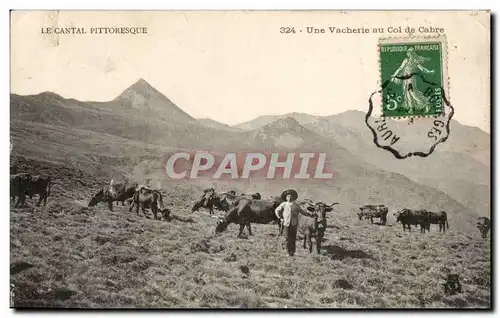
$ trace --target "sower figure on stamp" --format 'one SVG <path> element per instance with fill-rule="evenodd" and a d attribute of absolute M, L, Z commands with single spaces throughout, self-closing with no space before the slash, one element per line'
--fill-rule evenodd
<path fill-rule="evenodd" d="M 298 197 L 297 191 L 290 189 L 283 192 L 281 196 L 282 199 L 287 200 L 280 204 L 275 210 L 277 217 L 281 219 L 284 229 L 286 244 L 287 251 L 289 256 L 294 256 L 296 248 L 296 240 L 298 224 L 298 217 L 301 210 L 301 207 L 295 202 Z"/>
<path fill-rule="evenodd" d="M 403 107 L 407 109 L 409 113 L 413 113 L 414 109 L 420 110 L 425 109 L 425 113 L 429 112 L 429 104 L 428 100 L 420 90 L 416 86 L 416 74 L 422 72 L 429 74 L 434 73 L 434 70 L 430 70 L 421 65 L 425 62 L 429 60 L 429 58 L 420 56 L 416 54 L 413 48 L 409 48 L 407 51 L 407 56 L 396 71 L 392 74 L 391 80 L 397 84 L 402 82 L 404 98 Z"/>

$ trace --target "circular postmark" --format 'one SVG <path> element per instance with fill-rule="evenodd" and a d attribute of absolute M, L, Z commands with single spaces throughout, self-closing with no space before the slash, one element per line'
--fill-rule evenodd
<path fill-rule="evenodd" d="M 374 109 L 382 109 L 383 97 L 385 91 L 390 99 L 399 97 L 390 95 L 390 82 L 385 82 L 382 89 L 371 94 L 369 101 L 369 108 L 365 118 L 365 122 L 367 126 L 371 131 L 373 135 L 373 141 L 377 147 L 390 151 L 397 159 L 403 159 L 414 156 L 426 157 L 432 153 L 439 144 L 446 141 L 450 133 L 449 125 L 454 113 L 454 109 L 448 100 L 442 88 L 431 83 L 427 91 L 433 93 L 426 96 L 430 101 L 438 99 L 432 96 L 439 96 L 443 105 L 443 111 L 438 114 L 427 116 L 411 116 L 401 117 L 394 119 L 388 116 L 374 116 Z"/>

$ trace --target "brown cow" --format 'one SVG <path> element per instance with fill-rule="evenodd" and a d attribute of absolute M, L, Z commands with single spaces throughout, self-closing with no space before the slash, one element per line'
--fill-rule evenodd
<path fill-rule="evenodd" d="M 137 215 L 139 215 L 139 209 L 140 207 L 145 217 L 146 216 L 145 209 L 150 208 L 154 216 L 154 220 L 160 220 L 162 216 L 164 220 L 169 220 L 170 216 L 170 210 L 164 207 L 163 199 L 160 191 L 156 190 L 143 186 L 139 186 L 133 197 L 133 201 L 128 211 L 132 211 L 135 206 Z M 158 217 L 158 212 L 161 212 L 161 217 Z"/>
<path fill-rule="evenodd" d="M 251 223 L 267 224 L 273 221 L 280 223 L 280 221 L 276 215 L 274 210 L 282 201 L 260 200 L 254 200 L 246 198 L 238 198 L 236 202 L 233 203 L 224 217 L 216 217 L 218 218 L 215 231 L 218 234 L 225 230 L 230 223 L 240 224 L 240 227 L 238 237 L 241 237 L 243 231 L 246 225 L 250 235 L 253 235 L 251 228 Z"/>
<path fill-rule="evenodd" d="M 298 225 L 298 232 L 304 235 L 303 242 L 303 247 L 306 248 L 306 241 L 309 246 L 309 252 L 312 253 L 312 237 L 315 237 L 316 243 L 316 250 L 318 254 L 320 253 L 321 245 L 327 226 L 326 213 L 333 211 L 333 206 L 340 203 L 333 203 L 329 205 L 322 202 L 317 202 L 316 204 L 312 205 L 309 203 L 307 210 L 313 214 L 303 213 L 299 214 Z"/>
<path fill-rule="evenodd" d="M 100 202 L 107 202 L 109 210 L 113 212 L 113 202 L 117 201 L 121 201 L 123 206 L 125 203 L 125 199 L 132 198 L 138 186 L 137 182 L 129 184 L 128 181 L 124 183 L 117 183 L 111 180 L 110 185 L 102 188 L 92 197 L 88 205 L 89 207 L 96 206 Z"/>

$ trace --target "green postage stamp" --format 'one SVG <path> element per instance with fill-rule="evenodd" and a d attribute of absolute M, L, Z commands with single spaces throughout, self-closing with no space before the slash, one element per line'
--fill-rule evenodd
<path fill-rule="evenodd" d="M 446 57 L 447 53 L 446 40 L 444 36 L 423 38 L 414 37 L 400 38 L 387 38 L 379 40 L 379 49 L 380 71 L 382 87 L 382 116 L 395 118 L 404 117 L 436 116 L 444 113 L 448 81 Z"/>

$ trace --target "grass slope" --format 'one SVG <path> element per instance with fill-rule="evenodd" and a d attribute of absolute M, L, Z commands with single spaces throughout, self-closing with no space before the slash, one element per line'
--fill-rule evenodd
<path fill-rule="evenodd" d="M 281 246 L 282 238 L 277 237 L 277 225 L 253 225 L 255 236 L 244 239 L 236 239 L 238 226 L 232 225 L 220 236 L 214 235 L 214 225 L 206 210 L 190 215 L 189 208 L 199 191 L 180 186 L 166 192 L 166 205 L 172 209 L 173 217 L 171 222 L 157 221 L 137 215 L 120 206 L 110 213 L 104 204 L 91 208 L 87 207 L 88 199 L 98 186 L 107 181 L 92 176 L 83 171 L 54 164 L 30 161 L 17 157 L 11 162 L 22 170 L 52 175 L 56 180 L 46 207 L 32 207 L 36 199 L 28 200 L 30 207 L 11 210 L 11 281 L 15 286 L 15 306 L 110 308 L 123 307 L 254 307 L 378 307 L 490 307 L 490 241 L 480 239 L 479 231 L 459 232 L 453 219 L 446 234 L 438 234 L 434 225 L 431 232 L 423 235 L 416 231 L 402 233 L 401 225 L 395 225 L 391 214 L 388 226 L 370 225 L 341 209 L 329 215 L 327 232 L 321 255 L 310 254 L 297 242 L 297 256 L 289 259 Z M 460 274 L 464 292 L 454 296 L 443 296 L 444 277 L 450 272 Z"/>

